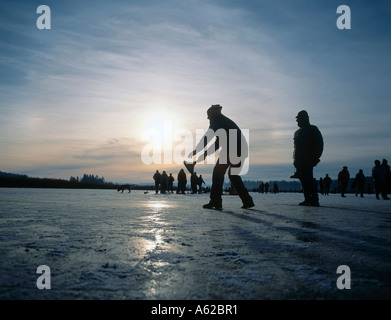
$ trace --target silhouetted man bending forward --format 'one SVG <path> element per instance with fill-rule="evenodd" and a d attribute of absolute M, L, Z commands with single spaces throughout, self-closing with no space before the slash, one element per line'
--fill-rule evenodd
<path fill-rule="evenodd" d="M 207 111 L 207 115 L 210 122 L 209 128 L 205 135 L 201 138 L 196 148 L 188 157 L 192 157 L 201 151 L 205 151 L 197 161 L 203 161 L 206 156 L 215 152 L 221 147 L 219 157 L 213 171 L 212 180 L 212 185 L 210 195 L 210 202 L 204 205 L 203 208 L 212 209 L 222 209 L 222 193 L 225 173 L 229 167 L 228 175 L 232 185 L 240 196 L 243 204 L 242 208 L 250 208 L 254 206 L 253 200 L 244 185 L 239 173 L 244 161 L 248 156 L 248 144 L 239 127 L 230 119 L 222 114 L 220 105 L 212 105 Z M 212 136 L 216 138 L 215 142 L 211 147 L 207 149 L 207 145 L 211 140 Z"/>

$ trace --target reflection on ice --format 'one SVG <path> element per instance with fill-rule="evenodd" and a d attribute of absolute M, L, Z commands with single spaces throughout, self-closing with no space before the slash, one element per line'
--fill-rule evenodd
<path fill-rule="evenodd" d="M 161 234 L 164 231 L 161 229 L 155 229 L 155 239 L 153 240 L 146 240 L 146 244 L 145 249 L 147 251 L 152 251 L 156 249 L 159 246 L 163 244 L 163 242 Z"/>
<path fill-rule="evenodd" d="M 160 228 L 161 227 L 164 225 L 166 225 L 166 221 L 163 218 L 161 214 L 162 213 L 157 213 L 155 212 L 143 218 L 144 224 L 145 225 L 149 228 L 155 228 L 158 224 Z"/>
<path fill-rule="evenodd" d="M 129 246 L 139 252 L 140 256 L 144 256 L 147 253 L 151 253 L 157 250 L 165 248 L 166 249 L 167 244 L 164 240 L 162 234 L 164 231 L 161 229 L 155 229 L 151 232 L 155 234 L 151 237 L 134 237 L 130 239 L 130 241 Z M 148 233 L 150 232 L 149 230 Z"/>
<path fill-rule="evenodd" d="M 152 203 L 148 204 L 149 207 L 154 208 L 166 208 L 171 207 L 168 204 L 160 202 L 154 202 L 156 203 Z"/>
<path fill-rule="evenodd" d="M 142 241 L 135 242 L 135 247 L 136 245 L 138 251 L 143 253 L 152 252 L 158 249 L 166 249 L 167 244 L 163 236 L 165 229 L 168 224 L 166 218 L 165 213 L 159 210 L 154 210 L 147 215 L 140 217 L 141 223 L 138 225 L 141 227 L 140 231 L 142 235 Z M 149 203 L 147 207 L 156 208 L 164 208 L 169 207 L 169 205 L 160 201 L 155 203 Z"/>
<path fill-rule="evenodd" d="M 149 202 L 145 205 L 149 208 L 154 209 L 160 210 L 159 209 L 173 208 L 174 207 L 173 205 L 163 201 L 154 201 L 153 202 Z"/>

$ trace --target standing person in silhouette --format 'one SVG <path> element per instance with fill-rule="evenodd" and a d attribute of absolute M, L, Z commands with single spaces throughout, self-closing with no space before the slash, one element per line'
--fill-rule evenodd
<path fill-rule="evenodd" d="M 202 184 L 205 184 L 205 182 L 202 177 L 202 176 L 201 174 L 198 178 L 197 182 L 198 186 L 198 193 L 200 193 L 201 195 L 202 191 Z"/>
<path fill-rule="evenodd" d="M 325 176 L 323 180 L 324 186 L 324 193 L 325 195 L 329 195 L 330 189 L 330 188 L 332 181 L 328 174 L 326 174 L 326 178 Z"/>
<path fill-rule="evenodd" d="M 190 193 L 195 194 L 197 193 L 198 177 L 196 173 L 197 172 L 193 172 L 191 175 L 191 179 L 190 177 L 191 183 L 191 188 L 192 192 Z"/>
<path fill-rule="evenodd" d="M 341 189 L 341 197 L 346 197 L 345 195 L 350 177 L 350 174 L 347 166 L 344 166 L 342 170 L 339 172 L 338 177 L 338 182 L 340 183 Z"/>
<path fill-rule="evenodd" d="M 163 171 L 163 173 L 161 175 L 161 193 L 164 194 L 166 193 L 168 186 L 168 176 L 166 172 L 167 171 Z"/>
<path fill-rule="evenodd" d="M 168 177 L 168 192 L 173 193 L 173 183 L 175 180 L 175 179 L 172 175 L 172 173 L 170 173 Z"/>
<path fill-rule="evenodd" d="M 265 184 L 265 193 L 267 194 L 269 191 L 269 184 L 267 181 Z"/>
<path fill-rule="evenodd" d="M 359 193 L 361 198 L 365 197 L 363 196 L 364 192 L 366 180 L 366 178 L 364 174 L 362 169 L 360 169 L 358 173 L 356 175 L 351 187 L 356 189 L 356 193 L 355 196 L 357 197 Z"/>
<path fill-rule="evenodd" d="M 228 176 L 233 186 L 241 199 L 243 204 L 242 208 L 250 208 L 254 206 L 253 200 L 245 186 L 239 174 L 241 168 L 245 160 L 248 156 L 248 145 L 238 125 L 230 119 L 221 113 L 222 106 L 218 105 L 212 105 L 207 111 L 207 116 L 210 121 L 210 125 L 207 133 L 200 140 L 195 150 L 189 154 L 190 159 L 199 152 L 204 151 L 203 155 L 198 160 L 204 160 L 208 154 L 216 152 L 221 146 L 220 156 L 213 170 L 212 179 L 212 185 L 210 195 L 210 202 L 204 205 L 203 208 L 210 209 L 222 209 L 222 198 L 224 178 L 225 174 L 228 168 Z M 216 138 L 215 142 L 210 149 L 206 149 L 208 142 L 208 133 L 212 133 Z M 221 131 L 225 132 L 226 141 L 221 141 L 217 131 Z M 236 143 L 231 140 L 233 132 L 236 134 Z M 236 146 L 236 157 L 232 158 L 231 152 L 233 155 Z"/>
<path fill-rule="evenodd" d="M 185 194 L 187 181 L 186 173 L 185 173 L 184 169 L 181 169 L 178 174 L 177 181 L 178 179 L 178 184 L 177 193 Z"/>
<path fill-rule="evenodd" d="M 315 126 L 310 124 L 308 112 L 302 109 L 296 117 L 297 124 L 299 128 L 294 134 L 294 150 L 293 157 L 294 161 L 293 163 L 296 170 L 295 175 L 299 178 L 302 185 L 304 196 L 304 201 L 298 204 L 304 206 L 319 206 L 319 200 L 316 183 L 314 183 L 313 168 L 320 162 L 320 158 L 323 152 L 324 143 L 322 135 L 319 129 Z"/>
<path fill-rule="evenodd" d="M 387 176 L 386 167 L 382 166 L 379 160 L 375 160 L 374 162 L 375 166 L 372 169 L 372 177 L 373 177 L 376 196 L 377 200 L 378 199 L 380 194 L 384 200 L 388 200 L 390 199 L 387 195 L 387 190 L 386 192 L 387 184 Z"/>
<path fill-rule="evenodd" d="M 157 169 L 155 173 L 153 176 L 153 178 L 155 182 L 155 190 L 156 194 L 158 193 L 160 184 L 161 182 L 161 175 L 159 171 Z"/>
<path fill-rule="evenodd" d="M 263 194 L 264 192 L 264 190 L 265 186 L 263 182 L 262 181 L 259 187 L 259 192 Z"/>
<path fill-rule="evenodd" d="M 388 166 L 388 162 L 385 158 L 384 160 L 383 158 L 381 166 L 385 168 L 384 169 L 386 174 L 386 184 L 384 188 L 385 188 L 386 198 L 388 193 L 389 194 L 390 193 L 391 181 L 391 169 L 389 164 Z"/>

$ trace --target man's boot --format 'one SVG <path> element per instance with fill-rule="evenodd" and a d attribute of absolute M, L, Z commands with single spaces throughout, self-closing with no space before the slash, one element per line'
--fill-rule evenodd
<path fill-rule="evenodd" d="M 255 205 L 252 198 L 250 197 L 245 201 L 243 201 L 243 206 L 240 208 L 246 209 L 250 208 L 255 206 Z"/>
<path fill-rule="evenodd" d="M 310 200 L 305 200 L 302 202 L 298 204 L 301 206 L 309 206 L 310 204 Z"/>
<path fill-rule="evenodd" d="M 204 205 L 203 204 L 203 208 L 208 209 L 218 209 L 218 210 L 222 209 L 222 202 L 220 199 L 219 201 L 215 200 L 210 200 L 210 202 Z"/>

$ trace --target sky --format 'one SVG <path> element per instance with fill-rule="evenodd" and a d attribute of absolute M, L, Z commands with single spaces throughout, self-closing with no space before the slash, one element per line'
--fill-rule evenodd
<path fill-rule="evenodd" d="M 26 174 L 30 176 L 68 179 L 85 173 L 102 176 L 108 181 L 122 183 L 150 183 L 155 170 L 171 172 L 176 176 L 183 165 L 162 156 L 161 163 L 146 163 L 142 157 L 142 151 L 152 143 L 145 137 L 152 132 L 159 132 L 163 149 L 171 142 L 174 148 L 181 144 L 181 132 L 192 133 L 196 144 L 196 130 L 205 129 L 210 125 L 205 112 L 212 104 L 221 104 L 223 113 L 249 132 L 249 171 L 242 178 L 246 180 L 288 180 L 293 171 L 293 134 L 298 128 L 294 118 L 300 110 L 308 110 L 310 121 L 322 131 L 325 145 L 321 161 L 313 171 L 316 178 L 328 174 L 334 179 L 343 166 L 348 166 L 352 177 L 362 168 L 368 177 L 375 159 L 391 159 L 390 103 L 391 99 L 390 63 L 391 43 L 391 7 L 386 1 L 374 0 L 335 1 L 331 0 L 268 1 L 264 0 L 158 0 L 67 1 L 55 0 L 0 1 L 0 171 Z M 336 12 L 340 5 L 349 5 L 351 16 L 351 29 L 339 29 L 336 22 L 341 15 Z M 36 22 L 44 13 L 36 13 L 40 4 L 50 7 L 50 29 L 39 29 Z M 195 169 L 210 184 L 213 164 L 199 164 Z"/>

